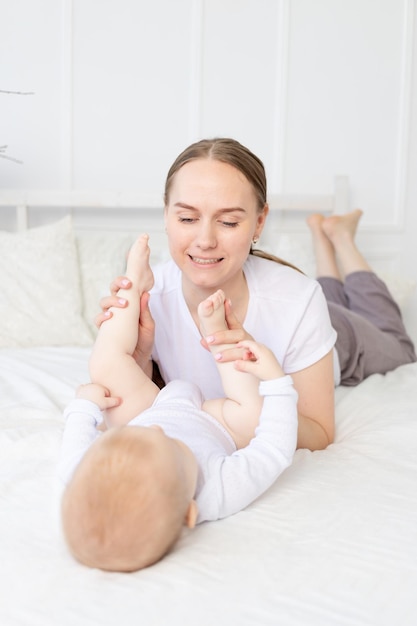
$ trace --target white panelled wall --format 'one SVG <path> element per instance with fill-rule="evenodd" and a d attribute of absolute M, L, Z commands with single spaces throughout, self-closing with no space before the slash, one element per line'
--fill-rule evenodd
<path fill-rule="evenodd" d="M 0 90 L 30 92 L 34 95 L 0 94 L 0 145 L 8 144 L 7 155 L 23 160 L 23 165 L 0 158 L 0 187 L 23 189 L 121 189 L 161 195 L 166 171 L 178 152 L 192 141 L 206 136 L 233 135 L 257 153 L 266 165 L 271 193 L 331 193 L 335 173 L 350 176 L 352 205 L 366 209 L 358 239 L 361 246 L 374 267 L 417 280 L 417 13 L 416 0 L 152 0 L 0 0 Z M 417 318 L 417 293 L 406 312 L 406 320 Z"/>

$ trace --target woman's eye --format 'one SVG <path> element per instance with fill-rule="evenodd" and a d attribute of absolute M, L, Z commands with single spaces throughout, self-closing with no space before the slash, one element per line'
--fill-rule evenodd
<path fill-rule="evenodd" d="M 223 221 L 222 224 L 227 227 L 232 227 L 230 228 L 236 227 L 238 226 L 238 222 L 229 222 Z"/>
<path fill-rule="evenodd" d="M 180 217 L 178 218 L 180 223 L 193 223 L 195 220 L 195 218 L 192 218 Z"/>

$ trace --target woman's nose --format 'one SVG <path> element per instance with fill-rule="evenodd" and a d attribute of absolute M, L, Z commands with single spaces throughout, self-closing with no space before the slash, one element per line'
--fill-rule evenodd
<path fill-rule="evenodd" d="M 215 228 L 216 227 L 209 222 L 203 222 L 202 220 L 197 236 L 197 245 L 203 249 L 208 248 L 212 248 L 216 247 L 217 243 Z"/>

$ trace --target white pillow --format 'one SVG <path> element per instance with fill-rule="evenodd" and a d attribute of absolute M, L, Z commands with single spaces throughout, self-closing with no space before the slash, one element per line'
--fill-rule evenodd
<path fill-rule="evenodd" d="M 313 249 L 310 240 L 305 237 L 296 237 L 287 233 L 281 233 L 278 237 L 275 247 L 270 251 L 280 258 L 294 265 L 308 276 L 315 278 L 316 267 L 315 269 L 315 261 Z"/>
<path fill-rule="evenodd" d="M 58 222 L 16 233 L 0 231 L 0 348 L 73 345 L 82 346 L 91 345 L 93 337 L 82 316 L 82 303 L 77 252 L 72 227 L 71 218 L 69 216 Z"/>
<path fill-rule="evenodd" d="M 388 272 L 377 272 L 378 276 L 384 281 L 392 296 L 403 312 L 405 310 L 408 303 L 416 288 L 416 282 L 410 278 Z"/>
<path fill-rule="evenodd" d="M 85 232 L 77 234 L 76 241 L 78 252 L 81 274 L 81 288 L 83 299 L 83 315 L 92 333 L 96 336 L 97 330 L 94 324 L 94 318 L 100 311 L 99 301 L 102 297 L 110 294 L 110 284 L 116 277 L 125 273 L 127 255 L 134 240 L 135 234 L 100 232 Z"/>

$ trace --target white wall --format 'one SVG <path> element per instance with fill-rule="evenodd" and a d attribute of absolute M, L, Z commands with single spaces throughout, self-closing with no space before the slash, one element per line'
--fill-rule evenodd
<path fill-rule="evenodd" d="M 138 190 L 161 195 L 166 170 L 176 155 L 188 143 L 204 136 L 233 135 L 260 155 L 267 168 L 271 192 L 331 193 L 334 174 L 349 174 L 352 187 L 352 205 L 366 209 L 359 241 L 376 268 L 417 278 L 417 20 L 416 0 L 152 0 L 0 0 L 0 89 L 35 92 L 26 96 L 0 95 L 0 144 L 8 143 L 8 154 L 24 160 L 22 165 L 0 159 L 0 188 L 83 188 Z M 417 319 L 417 294 L 406 314 L 409 321 Z"/>

